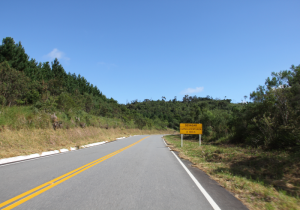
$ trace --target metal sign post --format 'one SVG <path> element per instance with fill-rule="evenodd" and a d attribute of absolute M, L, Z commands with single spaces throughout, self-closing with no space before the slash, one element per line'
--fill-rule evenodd
<path fill-rule="evenodd" d="M 201 134 L 199 134 L 199 146 L 201 146 Z"/>
<path fill-rule="evenodd" d="M 181 147 L 183 147 L 183 134 L 181 134 Z"/>

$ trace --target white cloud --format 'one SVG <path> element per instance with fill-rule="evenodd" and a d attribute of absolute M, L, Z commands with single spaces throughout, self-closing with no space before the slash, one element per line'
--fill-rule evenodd
<path fill-rule="evenodd" d="M 56 58 L 59 59 L 63 59 L 68 61 L 69 60 L 71 59 L 67 57 L 66 57 L 64 52 L 60 51 L 56 48 L 54 48 L 50 53 L 45 56 L 45 57 L 50 59 L 52 60 Z"/>
<path fill-rule="evenodd" d="M 197 87 L 195 88 L 188 88 L 182 91 L 181 92 L 182 95 L 187 95 L 185 94 L 189 95 L 201 92 L 204 90 L 204 87 Z"/>

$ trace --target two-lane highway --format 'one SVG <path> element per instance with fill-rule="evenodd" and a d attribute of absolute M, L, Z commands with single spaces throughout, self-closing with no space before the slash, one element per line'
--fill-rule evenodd
<path fill-rule="evenodd" d="M 150 136 L 135 136 L 98 146 L 38 159 L 0 166 L 0 209 L 107 209 L 131 209 L 141 210 L 146 209 L 201 209 L 205 210 L 214 209 L 248 209 L 228 192 L 211 180 L 200 170 L 190 167 L 188 161 L 180 161 L 166 146 L 160 134 Z"/>

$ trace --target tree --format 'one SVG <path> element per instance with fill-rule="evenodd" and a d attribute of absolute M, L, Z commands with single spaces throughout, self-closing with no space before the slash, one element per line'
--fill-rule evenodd
<path fill-rule="evenodd" d="M 20 41 L 18 44 L 15 44 L 15 42 L 12 37 L 7 37 L 3 39 L 2 44 L 0 47 L 0 63 L 7 61 L 10 67 L 20 71 L 24 71 L 28 66 L 28 62 L 29 56 L 25 53 L 25 49 L 22 46 Z"/>
<path fill-rule="evenodd" d="M 30 80 L 29 78 L 25 76 L 23 72 L 20 72 L 10 67 L 9 63 L 7 61 L 0 63 L 0 95 L 4 97 L 7 105 L 13 105 L 18 103 L 21 104 L 25 103 L 24 99 L 27 92 L 29 92 L 29 88 Z"/>
<path fill-rule="evenodd" d="M 58 80 L 62 80 L 66 79 L 67 75 L 64 69 L 60 63 L 59 62 L 57 58 L 56 57 L 52 63 L 51 61 L 52 67 L 52 72 L 55 78 L 60 79 Z"/>

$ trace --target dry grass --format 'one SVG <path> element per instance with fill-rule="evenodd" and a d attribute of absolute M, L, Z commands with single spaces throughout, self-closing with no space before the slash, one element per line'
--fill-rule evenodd
<path fill-rule="evenodd" d="M 206 172 L 210 177 L 218 182 L 225 188 L 230 191 L 250 209 L 300 209 L 300 156 L 299 152 L 289 153 L 282 151 L 264 151 L 259 149 L 239 147 L 232 145 L 219 145 L 203 144 L 200 148 L 198 141 L 190 140 L 184 140 L 184 147 L 180 147 L 180 135 L 171 135 L 165 137 L 166 141 L 173 150 L 180 152 L 180 157 L 191 161 L 194 166 Z"/>
<path fill-rule="evenodd" d="M 60 129 L 55 131 L 52 129 L 27 129 L 13 130 L 5 129 L 0 132 L 0 158 L 5 158 L 44 152 L 45 151 L 50 151 L 58 149 L 74 147 L 79 147 L 86 144 L 98 142 L 103 141 L 112 141 L 119 137 L 127 137 L 131 135 L 154 134 L 160 134 L 173 133 L 173 130 L 144 130 L 134 129 L 112 128 L 107 129 L 103 128 L 89 127 L 83 128 L 85 129 L 80 128 L 64 129 Z"/>

